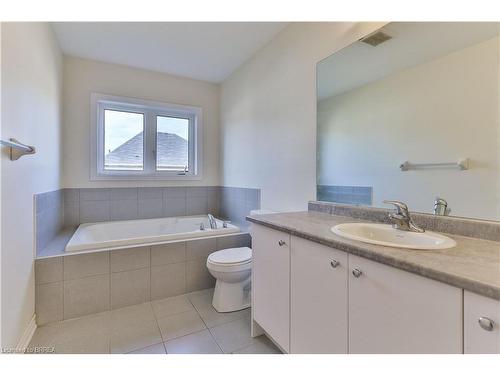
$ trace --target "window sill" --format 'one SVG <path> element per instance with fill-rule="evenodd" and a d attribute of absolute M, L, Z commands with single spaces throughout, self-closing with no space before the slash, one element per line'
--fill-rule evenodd
<path fill-rule="evenodd" d="M 162 175 L 142 176 L 103 175 L 96 175 L 90 177 L 90 181 L 195 181 L 204 179 L 202 175 L 197 175 L 179 176 L 175 175 L 169 176 Z"/>

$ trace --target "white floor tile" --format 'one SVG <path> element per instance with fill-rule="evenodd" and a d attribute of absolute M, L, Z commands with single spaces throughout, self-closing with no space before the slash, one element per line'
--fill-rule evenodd
<path fill-rule="evenodd" d="M 151 304 L 146 303 L 144 304 L 136 305 L 112 311 L 111 316 L 110 349 L 111 353 L 126 353 L 162 342 L 161 334 L 152 310 Z"/>
<path fill-rule="evenodd" d="M 196 333 L 191 334 L 165 342 L 165 346 L 168 354 L 222 354 L 221 350 L 207 329 Z"/>
<path fill-rule="evenodd" d="M 212 306 L 213 288 L 171 298 L 127 307 L 107 312 L 90 315 L 84 317 L 53 323 L 38 327 L 29 347 L 54 347 L 56 353 L 132 353 L 136 354 L 173 353 L 221 353 L 221 348 L 223 353 L 279 353 L 276 347 L 264 336 L 254 339 L 250 338 L 250 309 L 229 313 L 218 313 Z"/>
<path fill-rule="evenodd" d="M 86 353 L 90 354 L 109 353 L 109 313 L 99 313 L 80 318 L 63 321 L 43 326 L 37 328 L 29 346 L 30 348 L 43 347 L 53 347 L 56 353 L 62 354 L 67 353 Z"/>
<path fill-rule="evenodd" d="M 188 294 L 187 295 L 189 299 L 196 309 L 202 309 L 207 307 L 212 306 L 212 300 L 214 291 L 213 287 L 212 289 L 207 289 L 190 293 Z"/>
<path fill-rule="evenodd" d="M 189 300 L 185 294 L 180 296 L 172 297 L 164 299 L 151 302 L 156 318 L 159 319 L 167 316 L 189 311 L 193 311 L 194 307 Z"/>
<path fill-rule="evenodd" d="M 166 354 L 166 351 L 163 343 L 159 343 L 154 345 L 139 349 L 128 353 L 129 354 Z"/>
<path fill-rule="evenodd" d="M 216 341 L 225 353 L 230 353 L 249 346 L 253 344 L 254 340 L 250 335 L 250 323 L 248 319 L 241 319 L 211 328 L 210 330 Z"/>
<path fill-rule="evenodd" d="M 182 313 L 165 317 L 158 320 L 158 324 L 160 328 L 162 337 L 164 341 L 183 336 L 206 329 L 206 327 L 202 320 L 196 311 L 190 311 L 188 312 Z"/>
<path fill-rule="evenodd" d="M 221 313 L 217 312 L 211 305 L 207 307 L 198 309 L 198 312 L 206 325 L 210 328 L 233 321 L 246 318 L 249 319 L 250 317 L 250 308 L 238 311 L 233 312 Z"/>
<path fill-rule="evenodd" d="M 242 349 L 232 352 L 235 354 L 281 354 L 281 351 L 264 335 L 254 338 L 254 343 L 251 345 Z"/>

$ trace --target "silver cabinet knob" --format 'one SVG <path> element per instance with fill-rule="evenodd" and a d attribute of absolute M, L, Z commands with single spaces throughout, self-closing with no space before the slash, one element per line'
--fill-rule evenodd
<path fill-rule="evenodd" d="M 358 278 L 362 275 L 362 271 L 356 268 L 352 270 L 352 273 L 354 277 Z"/>
<path fill-rule="evenodd" d="M 331 267 L 333 268 L 337 268 L 340 264 L 340 262 L 334 259 L 332 259 L 330 263 Z"/>
<path fill-rule="evenodd" d="M 486 317 L 480 317 L 478 320 L 480 327 L 487 331 L 492 331 L 494 327 L 494 321 Z"/>
<path fill-rule="evenodd" d="M 286 245 L 286 242 L 282 240 L 279 240 L 278 244 L 279 246 L 283 246 Z"/>

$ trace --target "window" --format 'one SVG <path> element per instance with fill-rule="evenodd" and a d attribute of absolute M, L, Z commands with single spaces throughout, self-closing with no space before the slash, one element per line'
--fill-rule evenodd
<path fill-rule="evenodd" d="M 95 180 L 110 179 L 201 179 L 201 108 L 150 102 L 141 100 L 97 94 L 92 94 L 92 113 L 96 123 L 92 125 L 91 179 Z"/>

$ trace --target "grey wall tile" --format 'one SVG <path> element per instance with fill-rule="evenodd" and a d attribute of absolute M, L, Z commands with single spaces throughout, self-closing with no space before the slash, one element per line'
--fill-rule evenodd
<path fill-rule="evenodd" d="M 138 216 L 140 219 L 159 218 L 163 217 L 163 199 L 144 199 L 138 201 Z"/>
<path fill-rule="evenodd" d="M 186 197 L 207 197 L 208 190 L 206 186 L 192 186 L 184 188 L 186 189 Z"/>
<path fill-rule="evenodd" d="M 49 205 L 49 201 L 47 193 L 38 193 L 40 194 L 35 194 L 34 200 L 35 204 L 35 213 L 38 214 L 46 210 Z"/>
<path fill-rule="evenodd" d="M 36 251 L 39 252 L 49 244 L 63 227 L 63 194 L 62 190 L 57 190 L 34 195 L 35 227 L 35 241 Z"/>
<path fill-rule="evenodd" d="M 143 268 L 149 268 L 150 264 L 150 247 L 140 247 L 138 248 L 132 248 L 128 249 L 111 251 L 110 256 L 111 272 L 119 272 Z"/>
<path fill-rule="evenodd" d="M 95 222 L 110 221 L 110 205 L 109 201 L 80 201 L 80 222 L 83 223 Z"/>
<path fill-rule="evenodd" d="M 63 190 L 64 201 L 65 203 L 72 202 L 78 202 L 80 199 L 80 189 L 74 188 L 66 188 L 64 189 Z"/>
<path fill-rule="evenodd" d="M 335 202 L 338 203 L 355 204 L 372 205 L 372 187 L 356 186 L 348 186 L 326 185 L 317 185 L 317 199 L 321 201 Z"/>
<path fill-rule="evenodd" d="M 228 236 L 218 237 L 216 239 L 216 249 L 218 250 L 230 248 L 245 247 L 251 247 L 251 236 L 247 233 L 242 234 L 237 234 Z"/>
<path fill-rule="evenodd" d="M 177 263 L 159 266 L 151 266 L 151 300 L 161 299 L 186 293 L 186 264 L 184 263 Z"/>
<path fill-rule="evenodd" d="M 80 189 L 80 201 L 98 201 L 109 200 L 109 195 L 110 197 L 109 190 L 111 189 L 103 188 L 82 188 L 84 189 Z"/>
<path fill-rule="evenodd" d="M 164 188 L 164 198 L 168 199 L 169 198 L 185 198 L 186 196 L 186 187 L 168 187 Z"/>
<path fill-rule="evenodd" d="M 207 198 L 205 197 L 187 197 L 186 200 L 186 215 L 204 215 L 208 213 L 208 209 Z"/>
<path fill-rule="evenodd" d="M 77 279 L 90 276 L 97 275 L 108 274 L 110 271 L 109 252 L 105 251 L 106 252 L 100 252 L 85 254 L 67 256 L 63 257 L 64 279 L 65 280 Z"/>
<path fill-rule="evenodd" d="M 164 216 L 169 217 L 182 216 L 186 215 L 186 198 L 167 198 L 164 202 Z"/>
<path fill-rule="evenodd" d="M 57 282 L 39 285 L 36 286 L 35 305 L 36 320 L 38 325 L 43 325 L 52 322 L 63 320 L 63 281 Z"/>
<path fill-rule="evenodd" d="M 186 259 L 189 260 L 200 259 L 205 260 L 212 252 L 216 251 L 216 238 L 208 238 L 202 239 L 197 240 L 187 241 L 186 246 Z"/>
<path fill-rule="evenodd" d="M 111 275 L 111 309 L 114 309 L 146 302 L 150 300 L 150 268 L 144 268 L 135 270 L 113 273 Z"/>
<path fill-rule="evenodd" d="M 186 284 L 187 292 L 210 288 L 214 287 L 215 283 L 215 279 L 209 272 L 206 266 L 206 261 L 199 259 L 191 260 L 186 263 Z"/>
<path fill-rule="evenodd" d="M 64 281 L 64 319 L 68 319 L 109 310 L 110 308 L 110 274 L 89 277 L 73 280 Z"/>
<path fill-rule="evenodd" d="M 136 188 L 112 188 L 110 189 L 109 190 L 109 199 L 112 200 L 121 200 L 119 201 L 128 200 L 137 200 L 138 198 L 138 189 Z"/>
<path fill-rule="evenodd" d="M 70 201 L 72 202 L 65 202 L 64 205 L 64 227 L 71 227 L 78 226 L 80 223 L 80 204 L 77 200 L 77 202 Z"/>
<path fill-rule="evenodd" d="M 35 281 L 37 285 L 39 284 L 50 283 L 64 280 L 63 279 L 63 257 L 53 257 L 55 258 L 39 259 L 35 260 Z"/>
<path fill-rule="evenodd" d="M 175 242 L 177 243 L 172 243 L 160 245 L 155 245 L 151 247 L 151 266 L 162 265 L 174 263 L 185 262 L 186 258 L 186 242 Z"/>
<path fill-rule="evenodd" d="M 163 199 L 163 191 L 164 189 L 160 187 L 143 187 L 138 189 L 138 199 Z"/>
<path fill-rule="evenodd" d="M 132 220 L 138 218 L 138 200 L 111 200 L 109 204 L 110 204 L 110 220 Z"/>
<path fill-rule="evenodd" d="M 216 216 L 220 216 L 220 198 L 221 196 L 220 191 L 220 187 L 216 186 L 210 186 L 208 187 L 207 188 L 207 212 L 212 214 Z"/>

